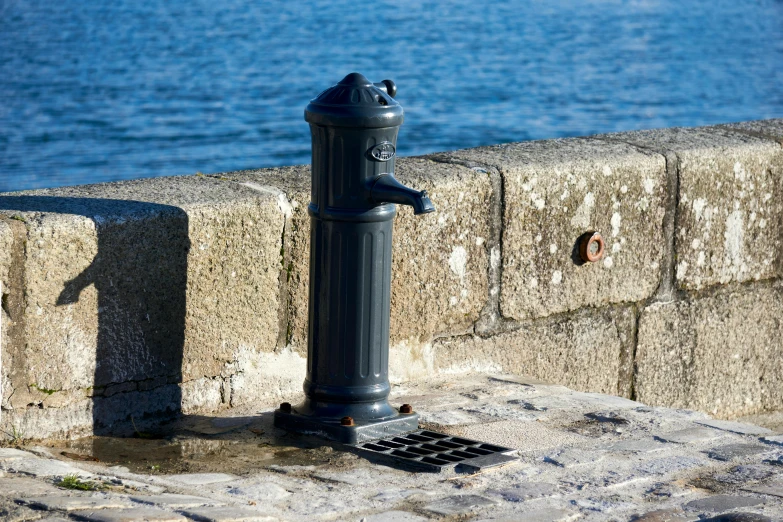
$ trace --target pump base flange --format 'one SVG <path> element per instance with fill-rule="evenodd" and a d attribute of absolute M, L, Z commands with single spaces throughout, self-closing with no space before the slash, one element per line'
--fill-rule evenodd
<path fill-rule="evenodd" d="M 292 432 L 317 436 L 345 444 L 354 445 L 383 438 L 412 432 L 419 429 L 418 423 L 419 417 L 417 413 L 403 414 L 393 418 L 379 421 L 363 422 L 358 420 L 353 426 L 345 426 L 340 424 L 340 420 L 330 420 L 320 419 L 299 414 L 295 410 L 288 412 L 277 409 L 274 413 L 274 426 Z"/>

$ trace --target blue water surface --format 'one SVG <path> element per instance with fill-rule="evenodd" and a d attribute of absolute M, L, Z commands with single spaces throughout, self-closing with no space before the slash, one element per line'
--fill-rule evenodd
<path fill-rule="evenodd" d="M 308 100 L 349 72 L 360 71 L 375 81 L 390 77 L 399 85 L 398 99 L 407 112 L 397 148 L 402 156 L 505 142 L 670 126 L 687 126 L 783 116 L 783 0 L 515 0 L 504 2 L 466 0 L 370 2 L 349 1 L 147 0 L 0 0 L 0 191 L 167 175 L 222 171 L 309 162 L 309 131 L 302 114 Z"/>

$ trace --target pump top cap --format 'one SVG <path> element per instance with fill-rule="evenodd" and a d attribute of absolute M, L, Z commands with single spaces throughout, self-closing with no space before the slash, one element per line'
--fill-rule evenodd
<path fill-rule="evenodd" d="M 305 119 L 308 123 L 325 126 L 368 128 L 382 128 L 402 125 L 404 110 L 392 95 L 396 93 L 396 86 L 388 80 L 375 85 L 362 74 L 354 72 L 348 75 L 335 85 L 323 91 L 309 103 L 305 110 Z"/>

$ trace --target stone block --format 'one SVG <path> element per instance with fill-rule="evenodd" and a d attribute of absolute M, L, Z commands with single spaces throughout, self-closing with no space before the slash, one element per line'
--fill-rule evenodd
<path fill-rule="evenodd" d="M 24 281 L 20 267 L 20 261 L 24 255 L 24 239 L 27 235 L 24 223 L 16 216 L 10 219 L 4 216 L 0 216 L 0 345 L 3 349 L 3 359 L 0 365 L 0 406 L 6 410 L 11 408 L 10 398 L 13 394 L 12 377 L 14 373 L 14 360 L 20 354 L 12 348 L 20 346 L 24 328 L 24 306 L 23 302 L 24 288 Z"/>
<path fill-rule="evenodd" d="M 783 400 L 783 360 L 780 341 L 783 336 L 783 324 L 779 319 L 783 314 L 783 290 L 781 286 L 755 285 L 749 288 L 727 289 L 710 296 L 685 301 L 652 305 L 642 312 L 639 324 L 636 358 L 636 390 L 638 400 L 644 404 L 696 409 L 721 417 L 728 418 L 777 409 Z"/>
<path fill-rule="evenodd" d="M 52 396 L 74 390 L 103 389 L 107 386 L 162 377 L 173 383 L 230 372 L 240 349 L 267 352 L 275 350 L 278 334 L 280 247 L 284 219 L 274 198 L 238 185 L 204 177 L 178 177 L 4 194 L 0 195 L 0 216 L 17 216 L 27 229 L 21 282 L 24 286 L 23 329 L 9 347 L 4 365 L 10 363 L 11 403 L 16 415 L 29 404 L 45 406 Z"/>
<path fill-rule="evenodd" d="M 516 143 L 466 150 L 443 155 L 450 160 L 495 167 L 502 173 L 504 196 L 501 309 L 504 316 L 516 319 L 539 317 L 584 307 L 642 300 L 652 295 L 658 287 L 667 242 L 662 232 L 668 184 L 664 157 L 626 144 L 587 139 L 557 139 L 544 141 Z M 607 247 L 603 259 L 594 263 L 580 264 L 576 240 L 587 231 L 599 231 Z"/>
<path fill-rule="evenodd" d="M 2 285 L 2 292 L 5 293 L 4 289 L 9 286 L 9 280 L 8 278 L 12 255 L 12 248 L 14 241 L 14 231 L 9 219 L 4 217 L 0 219 L 0 282 Z"/>
<path fill-rule="evenodd" d="M 766 137 L 777 141 L 783 144 L 783 119 L 768 119 L 755 121 L 741 122 L 729 124 L 719 125 L 719 127 L 730 130 L 750 133 L 760 137 Z"/>
<path fill-rule="evenodd" d="M 42 438 L 63 439 L 73 437 L 90 436 L 93 431 L 93 402 L 89 399 L 85 399 L 56 408 L 20 407 L 4 411 L 0 425 L 0 430 L 11 433 L 15 430 L 24 438 L 37 439 Z"/>
<path fill-rule="evenodd" d="M 410 207 L 400 207 L 395 222 L 395 236 L 393 244 L 391 338 L 392 343 L 407 340 L 430 341 L 435 335 L 463 333 L 472 327 L 488 298 L 488 271 L 491 254 L 487 248 L 491 225 L 491 182 L 488 173 L 454 165 L 443 164 L 419 158 L 405 158 L 398 161 L 396 174 L 400 181 L 419 190 L 426 190 L 437 209 L 436 213 L 415 217 Z"/>
<path fill-rule="evenodd" d="M 631 309 L 615 307 L 601 310 L 588 310 L 530 322 L 517 330 L 483 338 L 472 335 L 437 340 L 433 345 L 434 370 L 444 373 L 457 373 L 469 371 L 486 371 L 522 374 L 546 381 L 561 384 L 577 390 L 626 396 L 630 395 L 631 373 L 630 362 L 634 339 L 635 315 Z"/>
<path fill-rule="evenodd" d="M 287 330 L 284 334 L 283 342 L 296 348 L 301 353 L 306 353 L 307 341 L 306 337 L 308 304 L 310 219 L 307 210 L 311 197 L 310 165 L 230 172 L 216 175 L 219 179 L 233 182 L 261 193 L 266 193 L 277 199 L 278 205 L 286 218 L 285 226 L 281 233 L 282 240 L 281 251 L 281 267 L 285 273 L 283 286 L 286 297 L 284 316 Z"/>
<path fill-rule="evenodd" d="M 182 392 L 181 409 L 183 413 L 188 414 L 203 411 L 210 411 L 219 408 L 224 402 L 224 383 L 223 379 L 219 377 L 216 378 L 204 377 L 203 378 L 195 379 L 182 383 Z"/>
<path fill-rule="evenodd" d="M 440 163 L 421 158 L 398 158 L 394 175 L 403 183 L 428 193 L 436 208 L 435 214 L 414 216 L 411 208 L 399 205 L 394 227 L 390 333 L 392 343 L 428 341 L 438 334 L 465 333 L 478 318 L 488 296 L 488 267 L 490 255 L 486 248 L 490 232 L 491 209 L 489 205 L 491 186 L 489 174 L 460 166 Z M 285 259 L 289 296 L 287 341 L 301 351 L 306 351 L 309 262 L 310 219 L 306 211 L 310 200 L 310 170 L 308 166 L 220 174 L 225 178 L 256 189 L 282 195 L 291 214 L 285 233 Z"/>
<path fill-rule="evenodd" d="M 693 129 L 667 129 L 632 132 L 610 135 L 615 139 L 654 149 L 674 152 L 678 158 L 679 188 L 675 238 L 676 282 L 681 289 L 696 290 L 713 285 L 773 278 L 781 275 L 783 245 L 783 148 L 773 141 L 717 127 Z"/>

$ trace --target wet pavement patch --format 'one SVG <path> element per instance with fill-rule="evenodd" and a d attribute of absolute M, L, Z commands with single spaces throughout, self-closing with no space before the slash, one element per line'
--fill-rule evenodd
<path fill-rule="evenodd" d="M 229 469 L 233 475 L 242 476 L 275 466 L 304 466 L 330 464 L 340 467 L 351 466 L 356 457 L 349 453 L 338 451 L 320 439 L 292 434 L 273 428 L 270 414 L 263 414 L 256 417 L 222 418 L 218 417 L 188 416 L 161 428 L 153 437 L 132 437 L 128 438 L 96 436 L 68 441 L 55 441 L 50 444 L 50 451 L 64 460 L 94 462 L 111 466 L 120 466 L 136 473 L 169 475 L 222 473 Z"/>

